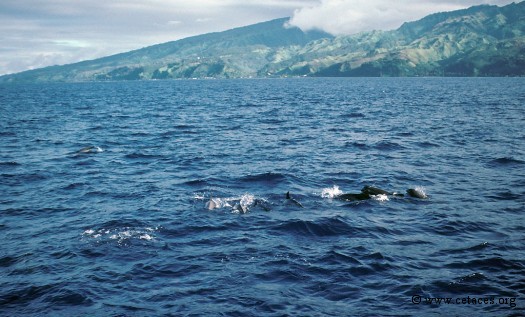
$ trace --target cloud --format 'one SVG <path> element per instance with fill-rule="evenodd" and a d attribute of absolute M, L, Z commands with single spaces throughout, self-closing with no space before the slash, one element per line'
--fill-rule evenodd
<path fill-rule="evenodd" d="M 480 4 L 489 4 L 504 5 L 513 2 L 513 0 L 496 0 L 490 1 L 471 0 L 465 1 L 443 0 L 422 0 L 418 1 L 408 0 L 320 0 L 316 5 L 304 7 L 295 11 L 289 25 L 297 26 L 304 30 L 319 29 L 335 35 L 353 34 L 365 31 L 380 30 L 389 30 L 398 28 L 403 22 L 414 21 L 432 13 L 457 10 Z"/>
<path fill-rule="evenodd" d="M 278 18 L 291 16 L 295 9 L 315 4 L 317 0 L 194 0 L 190 1 L 140 0 L 121 0 L 117 1 L 97 0 L 0 0 L 0 75 L 52 65 L 71 63 L 110 55 L 205 33 L 216 32 Z"/>
<path fill-rule="evenodd" d="M 75 48 L 86 48 L 92 46 L 88 43 L 83 41 L 75 40 L 54 40 L 53 43 L 57 45 Z"/>

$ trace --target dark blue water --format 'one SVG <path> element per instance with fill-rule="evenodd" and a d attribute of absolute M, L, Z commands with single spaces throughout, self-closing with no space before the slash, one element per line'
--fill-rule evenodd
<path fill-rule="evenodd" d="M 337 79 L 225 80 L 96 83 L 0 86 L 0 316 L 436 316 L 525 315 L 525 79 L 412 79 Z M 428 199 L 385 197 L 356 202 L 341 201 L 333 197 L 342 191 L 358 193 L 365 184 L 399 192 L 418 187 L 428 195 Z M 287 190 L 304 208 L 285 199 Z M 209 210 L 206 205 L 212 198 L 217 208 Z M 90 145 L 88 153 L 76 152 Z"/>

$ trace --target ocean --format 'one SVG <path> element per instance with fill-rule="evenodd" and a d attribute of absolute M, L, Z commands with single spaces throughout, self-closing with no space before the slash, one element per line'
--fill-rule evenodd
<path fill-rule="evenodd" d="M 0 85 L 0 316 L 524 316 L 525 311 L 525 78 L 291 78 L 285 79 L 196 80 Z M 356 201 L 340 199 L 340 194 L 357 193 L 366 185 L 402 195 L 379 195 Z M 423 199 L 405 195 L 410 187 L 427 196 Z"/>

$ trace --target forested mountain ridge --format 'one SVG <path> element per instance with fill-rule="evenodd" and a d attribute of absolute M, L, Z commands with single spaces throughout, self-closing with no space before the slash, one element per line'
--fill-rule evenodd
<path fill-rule="evenodd" d="M 298 28 L 287 26 L 287 19 L 279 19 L 217 33 L 212 33 L 156 45 L 133 51 L 89 61 L 60 66 L 54 66 L 0 77 L 0 82 L 59 82 L 188 78 L 229 78 L 305 76 L 525 76 L 525 1 L 501 7 L 484 5 L 462 10 L 432 14 L 418 21 L 404 23 L 399 29 L 390 31 L 373 31 L 337 37 L 318 31 L 304 32 Z"/>

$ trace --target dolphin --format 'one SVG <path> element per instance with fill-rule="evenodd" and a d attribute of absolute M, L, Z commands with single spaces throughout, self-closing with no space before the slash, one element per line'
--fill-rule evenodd
<path fill-rule="evenodd" d="M 213 198 L 209 198 L 211 199 L 207 202 L 206 201 L 205 207 L 206 209 L 211 210 L 218 208 L 219 208 L 219 202 Z"/>
<path fill-rule="evenodd" d="M 407 189 L 407 191 L 406 191 L 409 196 L 415 198 L 424 199 L 428 198 L 426 194 L 423 191 L 423 190 L 417 188 L 415 189 L 410 188 L 412 189 Z"/>
<path fill-rule="evenodd" d="M 75 152 L 77 154 L 90 154 L 103 152 L 103 151 L 100 147 L 96 146 L 87 146 L 89 147 L 85 147 Z"/>
<path fill-rule="evenodd" d="M 364 186 L 361 191 L 363 193 L 365 193 L 371 195 L 392 195 L 392 193 L 379 188 L 374 187 L 370 186 Z"/>
<path fill-rule="evenodd" d="M 271 209 L 268 204 L 268 202 L 262 199 L 256 198 L 252 200 L 254 201 L 252 202 L 247 202 L 242 200 L 242 199 L 232 207 L 233 210 L 242 213 L 247 213 L 251 207 L 256 208 L 254 207 L 259 207 L 265 211 L 270 211 Z"/>
<path fill-rule="evenodd" d="M 237 211 L 241 213 L 247 213 L 248 211 L 248 206 L 244 205 L 239 202 L 240 203 L 235 204 L 233 208 L 234 211 Z"/>
<path fill-rule="evenodd" d="M 404 194 L 393 192 L 389 192 L 379 188 L 370 186 L 364 186 L 362 190 L 361 191 L 362 193 L 366 193 L 370 195 L 381 195 L 394 196 L 398 196 L 402 197 L 405 195 Z"/>
<path fill-rule="evenodd" d="M 286 198 L 285 203 L 288 204 L 292 204 L 297 206 L 301 208 L 304 208 L 302 204 L 296 200 L 292 198 L 289 191 L 286 194 Z"/>
<path fill-rule="evenodd" d="M 337 198 L 342 200 L 351 201 L 360 201 L 370 199 L 370 194 L 361 192 L 363 193 L 356 194 L 352 193 L 342 194 L 336 197 Z"/>
<path fill-rule="evenodd" d="M 253 205 L 254 207 L 258 206 L 264 210 L 265 211 L 270 211 L 271 209 L 268 205 L 268 204 L 265 200 L 261 199 L 255 199 L 254 205 Z"/>
<path fill-rule="evenodd" d="M 372 198 L 372 196 L 378 196 L 382 195 L 389 196 L 398 196 L 403 197 L 404 195 L 399 193 L 393 192 L 389 192 L 385 190 L 376 187 L 368 186 L 369 185 L 362 187 L 361 193 L 352 193 L 342 194 L 336 197 L 337 198 L 342 200 L 351 201 L 359 201 L 366 200 Z"/>

